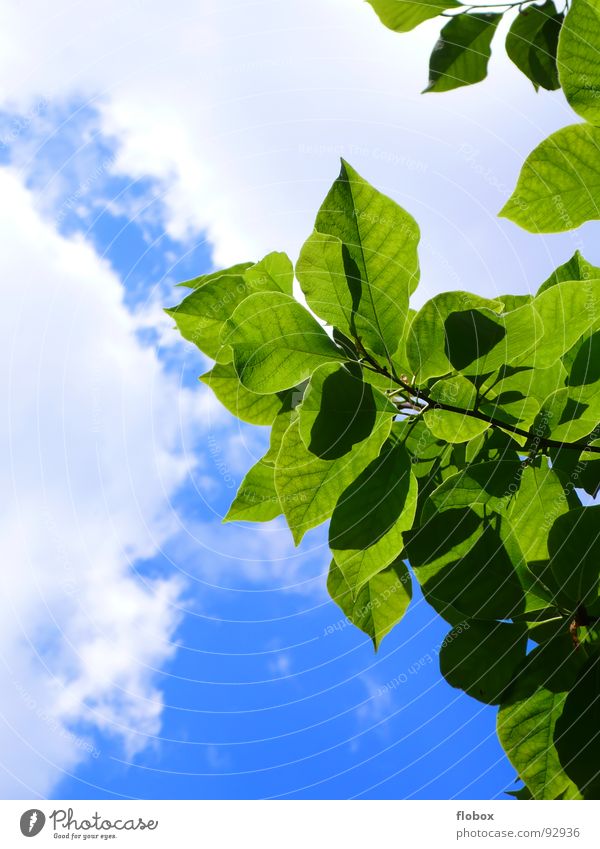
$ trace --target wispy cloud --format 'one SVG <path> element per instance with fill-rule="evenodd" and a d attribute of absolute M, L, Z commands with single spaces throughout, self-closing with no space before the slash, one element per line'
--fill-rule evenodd
<path fill-rule="evenodd" d="M 28 114 L 42 101 L 51 112 L 76 99 L 97 114 L 96 130 L 116 144 L 110 170 L 130 180 L 153 178 L 160 187 L 161 204 L 150 208 L 177 239 L 203 231 L 213 245 L 216 263 L 255 258 L 272 249 L 295 251 L 312 228 L 314 213 L 342 155 L 411 210 L 424 227 L 423 269 L 428 291 L 451 287 L 492 291 L 502 284 L 500 268 L 519 289 L 538 284 L 527 276 L 536 260 L 523 257 L 522 246 L 526 237 L 495 216 L 515 178 L 524 154 L 551 130 L 573 119 L 561 97 L 545 94 L 543 108 L 528 81 L 511 66 L 500 47 L 496 48 L 488 81 L 441 97 L 418 94 L 426 81 L 427 59 L 440 25 L 433 21 L 401 37 L 382 27 L 369 5 L 359 0 L 309 0 L 299 3 L 270 0 L 258 6 L 225 0 L 124 3 L 108 0 L 94 14 L 95 4 L 31 1 L 26 8 L 13 4 L 2 12 L 0 32 L 0 73 L 15 83 L 3 95 L 5 106 Z M 536 261 L 552 265 L 551 249 L 561 258 L 569 237 L 544 243 Z M 123 210 L 124 198 L 113 202 Z"/>
<path fill-rule="evenodd" d="M 179 525 L 171 500 L 193 469 L 196 443 L 207 423 L 196 397 L 165 372 L 154 351 L 138 342 L 135 320 L 124 306 L 122 285 L 105 262 L 81 238 L 65 239 L 36 212 L 32 197 L 13 171 L 0 170 L 0 224 L 5 238 L 0 264 L 5 296 L 12 306 L 0 315 L 0 377 L 6 410 L 0 426 L 3 447 L 0 479 L 5 498 L 1 553 L 5 568 L 0 609 L 2 712 L 0 743 L 5 774 L 0 773 L 2 795 L 45 795 L 62 773 L 93 752 L 86 737 L 98 729 L 123 741 L 129 753 L 138 750 L 159 730 L 162 702 L 155 676 L 175 650 L 174 632 L 180 617 L 179 603 L 184 581 L 177 573 L 164 577 L 135 573 L 140 560 L 155 557 Z"/>

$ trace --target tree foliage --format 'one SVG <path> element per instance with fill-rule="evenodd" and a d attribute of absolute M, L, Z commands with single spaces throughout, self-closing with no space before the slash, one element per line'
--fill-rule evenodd
<path fill-rule="evenodd" d="M 582 122 L 574 123 L 554 133 L 540 143 L 526 159 L 514 191 L 500 213 L 530 232 L 539 233 L 561 232 L 577 227 L 586 221 L 600 218 L 600 0 L 571 0 L 559 9 L 552 0 L 538 4 L 532 0 L 496 4 L 475 6 L 454 2 L 429 3 L 418 0 L 367 0 L 385 26 L 402 34 L 431 18 L 445 15 L 446 21 L 430 57 L 428 92 L 443 92 L 479 82 L 487 76 L 492 41 L 503 16 L 512 15 L 512 21 L 505 42 L 506 52 L 513 63 L 531 82 L 536 90 L 562 89 L 568 103 Z"/>
<path fill-rule="evenodd" d="M 297 544 L 308 530 L 328 520 L 331 554 L 328 590 L 349 620 L 368 635 L 376 648 L 407 611 L 413 579 L 418 581 L 426 599 L 451 627 L 439 658 L 446 681 L 484 703 L 498 705 L 498 737 L 533 799 L 598 798 L 600 674 L 600 506 L 583 506 L 600 488 L 600 272 L 578 253 L 543 283 L 535 295 L 504 295 L 491 300 L 465 292 L 439 293 L 416 312 L 409 304 L 419 278 L 418 227 L 411 216 L 345 163 L 324 202 L 294 270 L 310 311 L 292 294 L 292 262 L 278 253 L 185 283 L 193 291 L 170 311 L 181 333 L 217 363 L 202 379 L 230 411 L 249 423 L 272 425 L 269 451 L 245 476 L 226 520 L 267 521 L 283 514 Z M 393 10 L 406 5 L 395 26 L 408 29 L 421 14 L 419 3 L 372 3 Z"/>

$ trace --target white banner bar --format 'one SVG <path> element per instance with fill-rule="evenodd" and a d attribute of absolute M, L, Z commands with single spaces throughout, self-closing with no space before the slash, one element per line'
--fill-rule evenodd
<path fill-rule="evenodd" d="M 0 801 L 0 846 L 4 849 L 27 846 L 104 845 L 140 847 L 234 849 L 257 846 L 261 849 L 321 849 L 326 846 L 341 849 L 389 849 L 411 847 L 441 849 L 448 847 L 542 847 L 599 849 L 598 825 L 600 802 L 555 802 L 349 801 L 39 801 Z"/>

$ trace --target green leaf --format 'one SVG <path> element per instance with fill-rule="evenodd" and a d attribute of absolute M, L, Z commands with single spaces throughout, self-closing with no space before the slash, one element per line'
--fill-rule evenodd
<path fill-rule="evenodd" d="M 593 265 L 586 260 L 577 249 L 571 258 L 565 263 L 557 268 L 543 284 L 539 288 L 537 293 L 538 295 L 547 289 L 561 282 L 578 280 L 583 281 L 591 279 L 600 279 L 600 268 Z"/>
<path fill-rule="evenodd" d="M 411 528 L 415 514 L 417 495 L 417 483 L 411 472 L 410 458 L 404 446 L 394 439 L 390 439 L 383 447 L 379 456 L 373 460 L 340 496 L 332 515 L 329 533 L 329 544 L 334 557 L 353 595 L 376 574 L 395 560 L 403 549 L 403 532 Z"/>
<path fill-rule="evenodd" d="M 259 262 L 247 269 L 244 274 L 244 278 L 254 291 L 281 291 L 292 296 L 294 273 L 293 265 L 287 254 L 280 252 L 272 252 L 266 256 Z"/>
<path fill-rule="evenodd" d="M 511 396 L 507 393 L 502 396 L 495 396 L 495 393 L 491 393 L 489 402 L 480 400 L 478 408 L 481 412 L 491 417 L 497 422 L 515 426 L 528 430 L 533 423 L 540 407 L 539 401 L 532 397 L 520 398 L 517 392 L 512 400 L 508 400 Z"/>
<path fill-rule="evenodd" d="M 534 650 L 525 660 L 498 713 L 497 728 L 499 739 L 509 759 L 515 767 L 520 777 L 527 785 L 535 799 L 581 798 L 576 786 L 562 769 L 557 752 L 552 742 L 556 724 L 563 710 L 567 693 L 575 681 L 579 665 L 569 641 L 567 637 L 545 643 Z"/>
<path fill-rule="evenodd" d="M 569 351 L 570 367 L 567 383 L 570 388 L 583 391 L 581 387 L 594 386 L 600 379 L 600 330 L 595 330 L 588 335 L 583 335 Z"/>
<path fill-rule="evenodd" d="M 445 638 L 440 653 L 440 670 L 450 685 L 462 690 L 475 699 L 490 704 L 496 704 L 500 702 L 505 691 L 513 679 L 517 668 L 525 657 L 527 644 L 527 627 L 523 624 L 517 624 L 468 620 L 454 628 Z"/>
<path fill-rule="evenodd" d="M 212 370 L 199 377 L 204 384 L 211 388 L 221 403 L 233 414 L 242 421 L 257 425 L 271 425 L 280 408 L 282 402 L 280 395 L 261 395 L 251 392 L 242 385 L 232 364 L 221 364 L 217 363 Z"/>
<path fill-rule="evenodd" d="M 417 383 L 432 377 L 439 377 L 454 370 L 446 354 L 446 343 L 445 322 L 450 313 L 474 309 L 486 308 L 495 312 L 502 312 L 503 306 L 501 300 L 492 300 L 462 291 L 455 291 L 437 294 L 421 308 L 413 320 L 408 331 L 406 349 L 408 362 Z"/>
<path fill-rule="evenodd" d="M 243 274 L 233 273 L 211 277 L 183 300 L 178 306 L 164 310 L 175 320 L 178 330 L 184 338 L 194 344 L 209 357 L 223 363 L 231 361 L 231 350 L 221 342 L 221 333 L 225 324 L 239 303 L 251 293 L 251 288 L 245 281 Z"/>
<path fill-rule="evenodd" d="M 444 10 L 454 8 L 460 5 L 456 0 L 430 0 L 426 3 L 421 0 L 367 0 L 374 10 L 383 24 L 390 29 L 396 32 L 406 32 L 412 30 L 421 23 L 440 14 Z"/>
<path fill-rule="evenodd" d="M 301 438 L 298 423 L 294 421 L 285 433 L 277 459 L 275 475 L 275 486 L 296 545 L 300 542 L 306 531 L 320 524 L 329 518 L 340 495 L 379 453 L 381 446 L 387 437 L 391 426 L 391 419 L 388 424 L 377 429 L 364 441 L 354 446 L 351 452 L 333 460 L 324 460 L 309 452 Z"/>
<path fill-rule="evenodd" d="M 275 470 L 273 465 L 265 462 L 262 458 L 251 468 L 242 481 L 232 505 L 223 520 L 225 522 L 234 521 L 267 522 L 282 514 L 280 501 L 276 491 L 274 478 Z"/>
<path fill-rule="evenodd" d="M 558 516 L 550 531 L 548 545 L 551 557 L 551 568 L 563 598 L 567 599 L 573 611 L 580 605 L 588 607 L 598 600 L 599 592 L 600 550 L 600 506 L 587 506 L 573 509 Z"/>
<path fill-rule="evenodd" d="M 561 471 L 565 479 L 569 481 L 569 486 L 580 488 L 596 499 L 600 489 L 600 456 L 596 453 L 584 451 L 580 453 L 572 449 L 563 448 L 561 449 L 551 449 L 550 454 L 554 468 Z M 600 446 L 600 440 L 590 440 L 589 446 Z"/>
<path fill-rule="evenodd" d="M 239 276 L 243 277 L 244 272 L 255 264 L 251 262 L 246 262 L 237 264 L 226 269 L 220 269 L 177 284 L 178 287 L 184 287 L 192 289 L 196 289 L 201 287 L 207 283 L 212 282 L 221 277 Z"/>
<path fill-rule="evenodd" d="M 597 452 L 593 453 L 590 451 L 582 451 L 578 462 L 574 469 L 570 469 L 569 477 L 573 484 L 583 489 L 597 499 L 600 488 L 600 457 Z M 600 448 L 600 439 L 594 439 L 589 442 L 589 448 Z M 595 432 L 598 433 L 598 427 Z"/>
<path fill-rule="evenodd" d="M 544 335 L 543 344 L 537 347 L 532 358 L 536 367 L 549 367 L 572 347 L 600 318 L 600 279 L 590 279 L 583 281 L 567 281 L 556 284 L 537 295 L 532 303 L 541 320 Z"/>
<path fill-rule="evenodd" d="M 272 253 L 256 264 L 239 264 L 224 272 L 215 272 L 187 282 L 186 286 L 195 290 L 177 306 L 166 310 L 174 319 L 182 336 L 197 345 L 205 354 L 225 364 L 231 360 L 231 352 L 228 346 L 222 344 L 222 332 L 225 324 L 239 304 L 253 292 L 266 291 L 283 291 L 291 295 L 293 278 L 293 267 L 288 257 L 282 253 Z"/>
<path fill-rule="evenodd" d="M 248 262 L 237 264 L 225 270 L 218 270 L 178 284 L 176 285 L 193 289 L 198 289 L 223 277 L 237 276 L 242 278 L 255 290 L 267 290 L 282 291 L 288 294 L 292 294 L 293 278 L 293 265 L 285 253 L 277 252 L 272 252 L 257 263 Z"/>
<path fill-rule="evenodd" d="M 395 422 L 392 427 L 393 433 L 406 448 L 410 456 L 412 472 L 417 480 L 418 486 L 417 508 L 415 516 L 415 527 L 419 524 L 422 511 L 429 495 L 446 477 L 456 472 L 457 469 L 453 462 L 453 446 L 437 439 L 426 426 L 423 416 Z"/>
<path fill-rule="evenodd" d="M 469 441 L 485 431 L 490 426 L 487 422 L 459 413 L 444 410 L 433 405 L 424 414 L 425 422 L 432 433 L 440 439 L 453 443 L 460 443 Z M 477 392 L 472 383 L 462 376 L 457 376 L 452 378 L 443 379 L 436 382 L 429 393 L 431 398 L 436 402 L 459 407 L 465 410 L 475 410 L 477 398 Z"/>
<path fill-rule="evenodd" d="M 503 15 L 490 13 L 474 13 L 455 16 L 444 27 L 430 57 L 429 83 L 425 91 L 443 92 L 462 86 L 476 83 L 486 78 L 488 63 L 491 53 L 491 40 Z"/>
<path fill-rule="evenodd" d="M 435 437 L 426 424 L 423 417 L 394 422 L 392 429 L 394 434 L 405 446 L 409 453 L 413 467 L 413 473 L 417 478 L 430 474 L 433 466 L 451 451 L 451 447 Z"/>
<path fill-rule="evenodd" d="M 543 402 L 538 415 L 534 423 L 533 431 L 539 436 L 569 443 L 583 442 L 585 437 L 593 431 L 598 422 L 597 408 L 591 408 L 572 399 L 567 388 L 563 388 L 554 392 Z"/>
<path fill-rule="evenodd" d="M 506 795 L 512 796 L 514 798 L 518 800 L 532 800 L 533 797 L 529 789 L 526 785 L 514 791 L 507 790 L 505 791 Z"/>
<path fill-rule="evenodd" d="M 302 399 L 302 391 L 295 389 L 281 394 L 278 411 L 272 423 L 269 450 L 249 471 L 242 482 L 231 506 L 223 522 L 236 521 L 266 522 L 282 514 L 283 510 L 275 485 L 275 466 L 281 447 L 284 436 L 291 423 L 298 420 L 297 408 Z M 271 396 L 257 396 L 266 398 Z"/>
<path fill-rule="evenodd" d="M 568 102 L 577 114 L 594 124 L 600 123 L 600 105 L 598 101 L 600 94 L 600 8 L 598 0 L 572 0 L 571 7 L 566 17 L 559 41 L 558 56 L 560 82 Z"/>
<path fill-rule="evenodd" d="M 303 247 L 295 271 L 309 306 L 317 315 L 353 339 L 360 339 L 363 345 L 376 354 L 390 358 L 397 350 L 409 312 L 409 297 L 417 285 L 419 272 L 417 250 L 419 230 L 413 218 L 393 201 L 375 189 L 342 160 L 341 174 L 333 185 L 318 213 L 314 231 Z"/>
<path fill-rule="evenodd" d="M 496 300 L 504 305 L 502 312 L 510 312 L 517 309 L 522 306 L 531 302 L 533 296 L 530 294 L 501 294 Z M 487 308 L 491 308 L 489 304 Z"/>
<path fill-rule="evenodd" d="M 557 753 L 564 771 L 579 789 L 584 798 L 597 800 L 600 796 L 600 658 L 595 654 L 586 663 L 573 687 L 565 699 L 563 709 L 555 724 L 554 739 Z"/>
<path fill-rule="evenodd" d="M 389 423 L 390 417 L 397 414 L 397 409 L 384 394 L 362 380 L 360 369 L 353 374 L 351 369 L 335 364 L 326 364 L 318 368 L 312 376 L 299 411 L 299 425 L 301 438 L 309 451 L 324 459 L 331 460 L 342 456 L 352 450 L 353 446 L 368 437 L 374 429 Z"/>
<path fill-rule="evenodd" d="M 383 639 L 403 617 L 409 605 L 412 595 L 410 574 L 404 564 L 398 560 L 376 574 L 365 584 L 354 598 L 341 570 L 332 559 L 327 583 L 329 594 L 352 623 L 371 638 L 377 651 Z"/>
<path fill-rule="evenodd" d="M 519 488 L 509 508 L 508 520 L 502 520 L 506 545 L 511 538 L 515 540 L 522 554 L 523 560 L 518 569 L 521 582 L 526 592 L 526 611 L 543 610 L 556 604 L 557 587 L 551 575 L 548 565 L 549 554 L 548 545 L 549 532 L 556 517 L 567 512 L 578 500 L 574 493 L 565 491 L 563 480 L 556 470 L 550 468 L 546 458 L 541 458 L 533 464 L 523 468 Z"/>
<path fill-rule="evenodd" d="M 550 467 L 546 458 L 542 458 L 538 464 L 523 467 L 517 492 L 509 510 L 509 520 L 519 546 L 527 562 L 541 562 L 549 559 L 548 542 L 548 536 L 554 520 L 563 513 L 568 513 L 570 505 L 561 480 L 556 472 Z"/>
<path fill-rule="evenodd" d="M 481 518 L 467 507 L 435 513 L 424 522 L 421 527 L 405 534 L 406 555 L 429 603 L 454 626 L 467 618 L 503 620 L 512 618 L 525 610 L 526 600 L 518 574 L 499 534 L 490 524 L 483 524 Z"/>
<path fill-rule="evenodd" d="M 535 350 L 544 328 L 533 301 L 500 316 L 487 309 L 472 309 L 453 312 L 445 320 L 446 354 L 455 369 L 467 376 L 478 377 L 492 373 L 507 363 L 514 365 L 529 365 L 524 358 Z"/>
<path fill-rule="evenodd" d="M 576 228 L 586 221 L 600 218 L 600 167 L 599 162 L 600 128 L 585 124 L 574 124 L 559 130 L 548 137 L 528 156 L 523 166 L 514 192 L 499 214 L 509 219 L 529 232 L 538 233 L 562 232 Z"/>
<path fill-rule="evenodd" d="M 324 363 L 345 360 L 344 355 L 314 318 L 294 298 L 282 293 L 266 292 L 252 294 L 240 304 L 226 324 L 223 341 L 232 346 L 235 369 L 243 385 L 249 390 L 259 394 L 268 394 L 295 386 L 310 376 L 316 368 Z"/>
<path fill-rule="evenodd" d="M 430 514 L 433 510 L 442 511 L 458 507 L 470 507 L 483 516 L 484 510 L 502 514 L 507 511 L 520 485 L 523 469 L 522 464 L 517 460 L 493 461 L 472 465 L 445 480 L 430 496 Z"/>
<path fill-rule="evenodd" d="M 565 386 L 567 373 L 561 361 L 557 359 L 551 366 L 544 368 L 536 368 L 516 367 L 508 365 L 503 366 L 481 385 L 480 394 L 483 399 L 489 399 L 494 405 L 503 407 L 509 411 L 518 402 L 536 401 L 536 413 L 549 394 Z"/>
<path fill-rule="evenodd" d="M 600 388 L 600 328 L 581 337 L 569 351 L 564 360 L 568 361 L 569 373 L 566 381 L 569 388 L 569 396 L 577 401 L 590 404 L 599 413 L 598 397 Z"/>
<path fill-rule="evenodd" d="M 499 461 L 506 460 L 518 461 L 520 446 L 508 433 L 495 429 L 490 429 L 470 442 L 465 448 L 465 464 L 481 463 L 493 460 Z"/>
<path fill-rule="evenodd" d="M 508 56 L 513 62 L 532 82 L 536 91 L 541 87 L 550 91 L 560 88 L 556 58 L 558 41 L 564 16 L 558 13 L 553 1 L 548 0 L 541 6 L 530 6 L 521 10 L 513 22 L 506 39 L 506 48 Z"/>
<path fill-rule="evenodd" d="M 298 407 L 302 400 L 302 391 L 294 389 L 285 394 L 282 405 L 272 425 L 271 430 L 269 449 L 263 458 L 263 462 L 275 467 L 284 437 L 291 423 L 298 421 Z"/>

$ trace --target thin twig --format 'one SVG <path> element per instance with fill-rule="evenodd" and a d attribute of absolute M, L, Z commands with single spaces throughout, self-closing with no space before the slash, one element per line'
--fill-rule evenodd
<path fill-rule="evenodd" d="M 431 407 L 473 418 L 486 422 L 492 427 L 510 432 L 536 442 L 536 449 L 541 445 L 554 448 L 584 451 L 600 454 L 600 447 L 578 442 L 568 443 L 535 434 L 513 425 L 501 421 L 478 410 L 465 409 L 460 407 L 433 399 L 422 389 L 411 385 L 394 374 L 390 373 L 388 369 L 377 362 L 364 348 L 359 338 L 355 340 L 355 344 L 364 361 L 363 366 L 382 375 L 396 383 L 411 396 L 421 398 Z M 419 408 L 423 411 L 427 408 Z"/>

